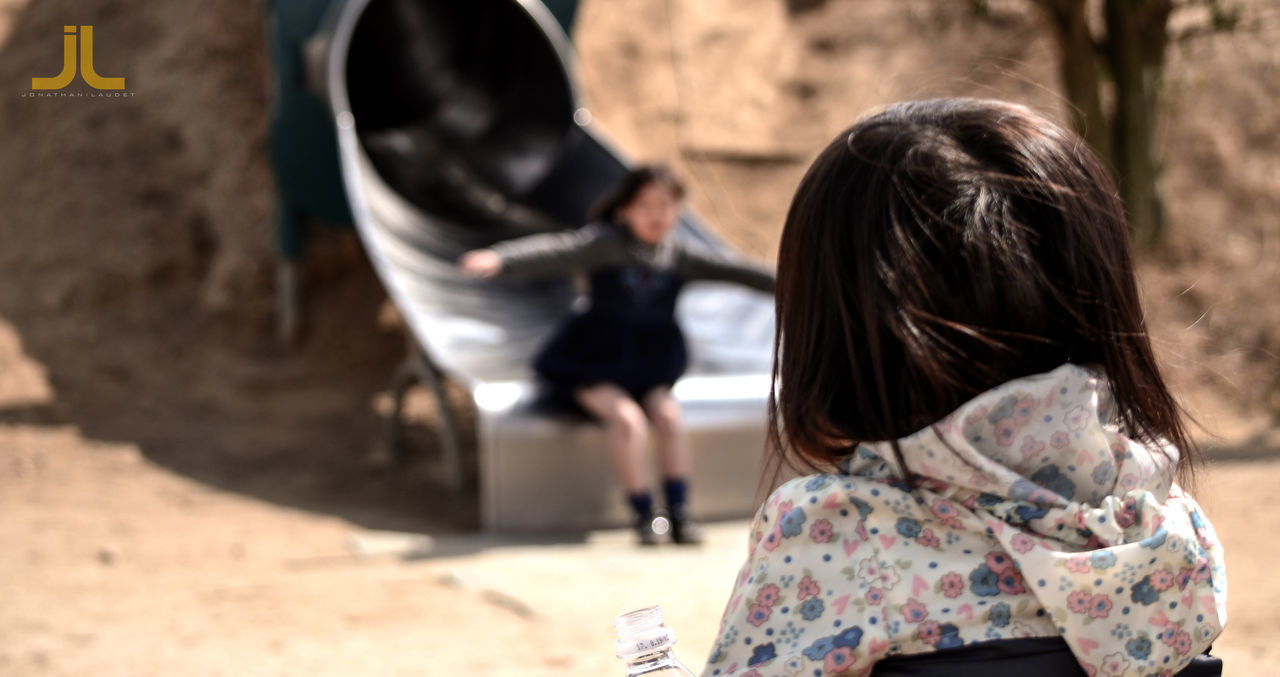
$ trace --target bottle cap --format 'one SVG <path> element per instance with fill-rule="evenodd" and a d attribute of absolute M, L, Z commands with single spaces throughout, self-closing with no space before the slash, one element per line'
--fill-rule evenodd
<path fill-rule="evenodd" d="M 634 611 L 616 616 L 614 622 L 619 639 L 615 642 L 616 655 L 623 660 L 661 651 L 673 645 L 676 640 L 674 632 L 663 624 L 664 618 L 660 608 L 655 606 Z"/>

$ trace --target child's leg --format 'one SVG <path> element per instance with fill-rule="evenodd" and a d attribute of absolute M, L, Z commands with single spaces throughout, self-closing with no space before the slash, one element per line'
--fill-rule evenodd
<path fill-rule="evenodd" d="M 659 441 L 659 461 L 661 472 L 665 478 L 683 478 L 689 475 L 691 467 L 689 449 L 684 437 L 682 412 L 680 406 L 667 387 L 661 386 L 653 389 L 646 393 L 642 402 L 645 413 L 654 426 Z"/>
<path fill-rule="evenodd" d="M 697 543 L 701 541 L 700 529 L 687 515 L 688 480 L 691 470 L 690 450 L 684 435 L 682 412 L 680 406 L 667 387 L 658 387 L 648 392 L 642 400 L 645 412 L 653 424 L 659 439 L 659 457 L 663 480 L 663 485 L 669 516 L 671 521 L 672 537 L 677 543 Z"/>
<path fill-rule="evenodd" d="M 574 397 L 581 406 L 605 424 L 609 435 L 611 456 L 620 481 L 625 491 L 631 496 L 649 492 L 645 476 L 644 457 L 647 438 L 647 424 L 644 411 L 623 389 L 611 384 L 601 384 L 574 390 Z"/>
<path fill-rule="evenodd" d="M 635 526 L 641 545 L 653 545 L 658 543 L 658 534 L 654 529 L 652 496 L 647 485 L 644 463 L 644 456 L 647 439 L 647 424 L 643 410 L 627 392 L 610 383 L 575 390 L 574 395 L 579 404 L 605 424 L 610 438 L 610 451 L 618 477 L 627 495 L 628 502 L 635 515 Z"/>

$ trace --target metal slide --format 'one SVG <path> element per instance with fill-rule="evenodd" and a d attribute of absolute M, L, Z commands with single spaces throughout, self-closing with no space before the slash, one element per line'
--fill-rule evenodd
<path fill-rule="evenodd" d="M 600 426 L 583 419 L 540 411 L 529 365 L 531 356 L 580 298 L 570 278 L 474 281 L 461 277 L 454 263 L 464 251 L 523 234 L 582 225 L 589 206 L 623 174 L 627 162 L 598 137 L 577 92 L 568 40 L 545 6 L 536 0 L 351 0 L 339 7 L 324 45 L 323 87 L 333 110 L 347 195 L 366 250 L 419 348 L 421 364 L 465 386 L 477 403 L 482 523 L 489 529 L 556 529 L 621 524 L 626 518 Z M 690 344 L 691 370 L 677 385 L 695 455 L 693 511 L 704 519 L 745 516 L 754 508 L 765 416 L 773 322 L 772 299 L 757 292 L 721 284 L 693 283 L 685 289 L 678 310 Z M 725 245 L 692 214 L 684 214 L 676 235 L 725 251 Z"/>

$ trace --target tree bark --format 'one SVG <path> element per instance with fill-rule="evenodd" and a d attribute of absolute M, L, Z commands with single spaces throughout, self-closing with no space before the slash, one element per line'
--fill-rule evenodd
<path fill-rule="evenodd" d="M 1112 118 L 1112 158 L 1135 243 L 1141 247 L 1150 246 L 1160 239 L 1164 231 L 1164 210 L 1160 187 L 1160 162 L 1157 156 L 1155 140 L 1162 72 L 1167 44 L 1167 21 L 1172 9 L 1172 0 L 1106 0 L 1104 12 L 1106 18 L 1108 63 L 1115 82 L 1115 109 Z"/>
<path fill-rule="evenodd" d="M 1087 21 L 1088 0 L 1032 0 L 1044 11 L 1050 22 L 1059 51 L 1059 67 L 1065 93 L 1071 105 L 1070 112 L 1072 126 L 1108 164 L 1112 164 L 1112 134 L 1107 116 L 1103 110 L 1100 93 L 1101 89 L 1100 64 L 1098 60 L 1098 46 L 1093 37 Z"/>

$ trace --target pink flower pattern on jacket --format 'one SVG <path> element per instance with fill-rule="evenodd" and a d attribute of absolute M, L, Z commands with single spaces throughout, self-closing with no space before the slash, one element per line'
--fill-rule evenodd
<path fill-rule="evenodd" d="M 1128 439 L 1110 422 L 1112 402 L 1104 379 L 1086 368 L 1068 364 L 1048 373 L 1015 380 L 980 395 L 930 427 L 897 441 L 911 478 L 893 462 L 890 442 L 860 445 L 838 472 L 797 478 L 773 491 L 754 519 L 747 558 L 728 603 L 704 677 L 867 675 L 878 660 L 893 655 L 947 650 L 978 642 L 1025 637 L 1063 636 L 1087 675 L 1175 674 L 1219 635 L 1225 622 L 1226 584 L 1221 545 L 1197 504 L 1172 482 L 1178 453 L 1172 448 L 1152 448 Z"/>

